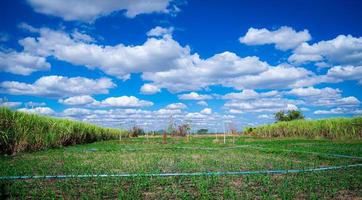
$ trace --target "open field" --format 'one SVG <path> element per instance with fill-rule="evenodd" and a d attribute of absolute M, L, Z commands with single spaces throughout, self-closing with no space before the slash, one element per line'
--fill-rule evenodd
<path fill-rule="evenodd" d="M 333 118 L 329 119 L 309 120 L 296 120 L 284 122 L 281 122 L 254 127 L 246 128 L 244 131 L 245 134 L 257 136 L 262 137 L 300 137 L 317 138 L 340 139 L 362 139 L 362 117 L 356 117 L 352 118 Z"/>
<path fill-rule="evenodd" d="M 252 137 L 238 137 L 233 145 L 231 137 L 227 140 L 226 144 L 214 141 L 216 137 L 193 137 L 189 142 L 184 138 L 168 138 L 167 144 L 162 144 L 162 138 L 132 138 L 119 141 L 104 141 L 88 144 L 58 148 L 30 153 L 20 153 L 14 156 L 0 156 L 0 176 L 39 175 L 123 174 L 128 173 L 142 175 L 153 173 L 227 172 L 286 169 L 306 169 L 333 166 L 342 166 L 362 163 L 362 141 L 333 141 L 321 139 L 304 139 L 298 138 L 280 139 L 264 139 Z M 80 198 L 127 199 L 235 199 L 297 199 L 348 199 L 362 197 L 362 166 L 348 168 L 324 171 L 278 174 L 268 174 L 192 176 L 151 177 L 144 176 L 130 177 L 95 177 L 89 178 L 47 179 L 1 180 L 1 192 L 3 196 L 16 199 L 29 198 L 55 198 L 76 199 Z M 348 155 L 353 157 L 344 157 L 340 155 Z"/>

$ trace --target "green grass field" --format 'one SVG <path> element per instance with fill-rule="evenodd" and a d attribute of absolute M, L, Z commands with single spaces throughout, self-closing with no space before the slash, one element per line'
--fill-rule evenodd
<path fill-rule="evenodd" d="M 184 138 L 168 138 L 167 144 L 162 144 L 162 138 L 131 138 L 120 141 L 113 140 L 52 149 L 30 153 L 20 153 L 13 156 L 1 155 L 0 160 L 0 176 L 35 175 L 117 174 L 130 173 L 144 174 L 149 173 L 206 172 L 248 171 L 253 170 L 284 169 L 302 169 L 345 165 L 362 163 L 362 145 L 362 141 L 334 141 L 322 139 L 280 138 L 271 139 L 250 137 L 237 137 L 234 145 L 230 136 L 225 144 L 215 141 L 215 137 L 194 137 L 189 141 Z M 218 176 L 134 177 L 100 177 L 86 178 L 52 179 L 0 180 L 2 198 L 19 199 L 59 198 L 70 199 L 88 198 L 93 199 L 242 199 L 346 199 L 362 197 L 362 167 L 325 171 L 281 174 L 224 175 Z M 349 155 L 354 158 L 334 157 L 330 154 Z"/>

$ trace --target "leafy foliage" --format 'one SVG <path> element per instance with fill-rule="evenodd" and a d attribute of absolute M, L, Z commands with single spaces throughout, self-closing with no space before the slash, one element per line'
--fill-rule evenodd
<path fill-rule="evenodd" d="M 199 129 L 197 132 L 197 134 L 207 134 L 208 133 L 208 129 Z"/>
<path fill-rule="evenodd" d="M 288 110 L 286 114 L 284 111 L 280 111 L 276 113 L 275 114 L 275 119 L 277 122 L 280 121 L 289 121 L 301 119 L 304 119 L 304 116 L 301 111 L 297 110 L 289 110 L 289 112 Z"/>

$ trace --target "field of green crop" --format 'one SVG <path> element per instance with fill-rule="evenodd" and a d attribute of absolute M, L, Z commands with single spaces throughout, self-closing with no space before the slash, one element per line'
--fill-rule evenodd
<path fill-rule="evenodd" d="M 114 139 L 118 138 L 120 134 L 126 134 L 125 131 L 107 128 L 103 128 L 95 125 L 80 122 L 76 121 L 43 116 L 10 110 L 9 108 L 4 107 L 0 107 L 0 154 L 13 154 L 25 151 L 31 151 L 77 144 L 89 143 L 97 141 Z"/>
<path fill-rule="evenodd" d="M 248 135 L 252 135 L 262 137 L 298 137 L 317 138 L 340 139 L 349 139 L 362 140 L 362 117 L 355 117 L 353 118 L 337 118 L 314 120 L 296 120 L 285 122 L 281 122 L 265 125 L 255 127 L 245 128 L 244 133 Z"/>
<path fill-rule="evenodd" d="M 237 137 L 234 144 L 231 137 L 227 139 L 227 144 L 221 143 L 222 139 L 215 141 L 215 137 L 193 137 L 188 141 L 184 138 L 167 138 L 167 144 L 162 144 L 162 138 L 128 138 L 121 141 L 114 140 L 52 149 L 30 153 L 20 153 L 14 156 L 4 155 L 0 156 L 0 176 L 37 175 L 72 175 L 95 174 L 122 174 L 129 173 L 142 175 L 151 173 L 206 172 L 230 172 L 285 169 L 306 169 L 333 166 L 342 166 L 362 163 L 362 141 L 340 140 L 285 138 L 257 138 L 256 137 Z M 83 198 L 100 199 L 250 199 L 349 199 L 362 197 L 362 166 L 325 171 L 279 174 L 268 174 L 193 176 L 155 177 L 140 176 L 134 177 L 100 177 L 84 178 L 48 179 L 0 180 L 1 198 L 20 199 L 62 198 L 67 199 L 79 199 Z M 344 157 L 340 155 L 347 155 L 352 157 Z"/>

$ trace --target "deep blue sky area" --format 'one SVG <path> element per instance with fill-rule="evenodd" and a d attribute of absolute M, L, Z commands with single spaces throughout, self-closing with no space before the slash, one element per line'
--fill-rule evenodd
<path fill-rule="evenodd" d="M 14 0 L 16 1 L 0 1 L 0 105 L 23 111 L 74 119 L 114 127 L 127 127 L 134 124 L 151 129 L 163 129 L 172 117 L 178 123 L 191 122 L 194 129 L 201 128 L 219 129 L 223 124 L 235 124 L 240 128 L 247 126 L 274 122 L 273 113 L 280 110 L 299 109 L 309 118 L 314 119 L 341 116 L 350 117 L 362 114 L 361 104 L 362 96 L 362 1 L 356 0 L 336 1 L 315 1 L 309 0 L 243 1 L 159 0 L 148 3 L 144 1 L 70 1 Z"/>

